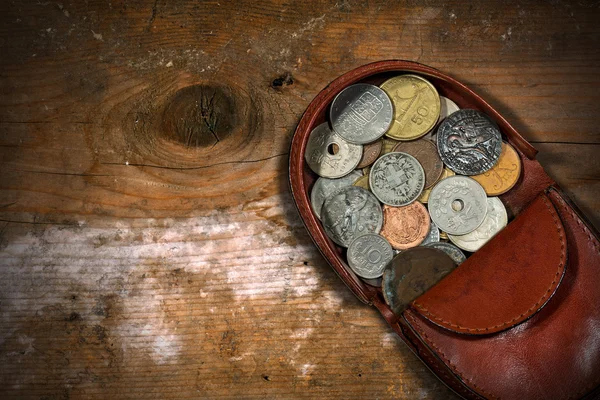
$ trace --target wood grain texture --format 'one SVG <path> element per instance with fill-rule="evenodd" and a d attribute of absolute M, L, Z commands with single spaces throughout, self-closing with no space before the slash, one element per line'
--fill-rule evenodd
<path fill-rule="evenodd" d="M 600 176 L 598 123 L 600 112 L 600 11 L 597 2 L 483 2 L 475 5 L 457 1 L 326 1 L 320 2 L 135 0 L 42 2 L 29 0 L 0 2 L 0 272 L 0 393 L 3 398 L 59 399 L 68 398 L 454 398 L 391 332 L 377 312 L 354 299 L 313 247 L 294 208 L 287 184 L 287 158 L 293 129 L 313 96 L 341 73 L 370 61 L 397 58 L 414 60 L 436 67 L 464 82 L 490 102 L 540 151 L 539 161 L 600 227 Z"/>

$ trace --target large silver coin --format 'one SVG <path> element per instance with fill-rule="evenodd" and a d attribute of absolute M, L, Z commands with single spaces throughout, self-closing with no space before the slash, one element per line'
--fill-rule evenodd
<path fill-rule="evenodd" d="M 383 136 L 388 129 L 393 119 L 393 107 L 390 99 L 386 93 L 378 87 L 373 85 L 360 83 L 349 86 L 339 93 L 332 102 L 330 116 L 333 130 L 350 143 L 363 144 L 372 142 Z"/>
<path fill-rule="evenodd" d="M 459 265 L 466 260 L 465 254 L 457 247 L 450 243 L 444 242 L 434 242 L 426 245 L 426 247 L 431 247 L 443 251 L 452 258 L 456 265 Z"/>
<path fill-rule="evenodd" d="M 326 234 L 336 243 L 346 248 L 352 241 L 356 237 L 369 233 L 378 233 L 381 229 L 383 221 L 383 216 L 380 204 L 372 193 L 362 188 L 354 186 L 350 186 L 337 191 L 326 199 L 321 211 L 321 217 Z"/>
<path fill-rule="evenodd" d="M 506 226 L 508 221 L 506 209 L 501 200 L 497 197 L 489 197 L 487 200 L 487 212 L 484 220 L 480 226 L 470 233 L 463 235 L 448 235 L 449 239 L 457 246 L 462 249 L 467 251 L 474 252 L 478 250 L 486 243 Z"/>
<path fill-rule="evenodd" d="M 328 178 L 338 178 L 346 175 L 356 167 L 362 158 L 362 145 L 352 144 L 347 142 L 331 130 L 326 122 L 315 127 L 309 137 L 305 153 L 305 159 L 311 169 L 320 176 Z"/>
<path fill-rule="evenodd" d="M 421 242 L 420 246 L 423 246 L 427 244 L 440 241 L 440 232 L 438 227 L 437 227 L 433 221 L 431 221 L 430 228 L 428 233 L 423 242 Z"/>
<path fill-rule="evenodd" d="M 387 240 L 381 236 L 376 234 L 367 234 L 355 238 L 350 244 L 348 248 L 347 255 L 348 263 L 352 270 L 359 276 L 366 279 L 374 279 L 382 276 L 386 266 L 392 259 L 394 254 L 391 246 Z"/>
<path fill-rule="evenodd" d="M 501 134 L 496 124 L 486 115 L 476 110 L 464 109 L 455 112 L 446 118 L 440 125 L 437 132 L 437 141 L 438 151 L 442 160 L 450 169 L 459 174 L 466 175 L 474 175 L 481 174 L 492 168 L 500 157 L 502 141 Z"/>
<path fill-rule="evenodd" d="M 326 198 L 341 188 L 349 186 L 356 182 L 356 180 L 362 176 L 362 172 L 358 171 L 352 171 L 351 173 L 341 178 L 332 179 L 320 177 L 315 183 L 311 192 L 311 205 L 314 212 L 320 220 L 321 209 Z"/>
<path fill-rule="evenodd" d="M 487 210 L 486 193 L 481 185 L 471 178 L 463 176 L 452 176 L 438 182 L 432 189 L 428 202 L 428 209 L 432 219 L 441 230 L 449 234 L 458 235 L 463 235 L 473 231 L 484 221 Z"/>
<path fill-rule="evenodd" d="M 391 152 L 380 157 L 373 165 L 370 172 L 369 179 L 371 190 L 382 203 L 394 206 L 403 206 L 409 204 L 418 198 L 423 190 L 425 182 L 425 176 L 423 168 L 415 158 L 408 154 L 400 152 Z"/>

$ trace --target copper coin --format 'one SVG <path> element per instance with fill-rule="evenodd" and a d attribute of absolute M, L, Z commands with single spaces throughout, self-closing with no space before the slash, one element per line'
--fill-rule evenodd
<path fill-rule="evenodd" d="M 440 158 L 435 144 L 429 140 L 423 139 L 407 142 L 400 142 L 394 147 L 392 151 L 397 152 L 404 152 L 416 158 L 423 168 L 425 175 L 425 189 L 433 186 L 439 179 L 444 169 L 444 165 Z"/>
<path fill-rule="evenodd" d="M 432 186 L 431 188 L 425 189 L 423 191 L 419 198 L 417 200 L 422 203 L 427 203 L 432 189 Z M 453 171 L 448 168 L 444 168 L 442 173 L 438 181 L 434 182 L 436 183 L 450 176 L 452 176 L 456 175 Z"/>
<path fill-rule="evenodd" d="M 356 168 L 361 169 L 370 165 L 375 162 L 375 161 L 379 156 L 381 152 L 383 145 L 382 139 L 371 143 L 363 145 L 363 152 L 361 160 Z"/>
<path fill-rule="evenodd" d="M 431 222 L 427 208 L 417 201 L 415 201 L 405 206 L 396 207 L 385 205 L 383 207 L 384 224 L 379 234 L 388 240 L 394 249 L 403 250 L 418 246 L 425 238 L 428 234 Z"/>
<path fill-rule="evenodd" d="M 502 141 L 501 153 L 497 163 L 489 170 L 482 174 L 470 176 L 474 179 L 483 187 L 488 196 L 497 196 L 505 193 L 513 187 L 519 179 L 521 172 L 521 161 L 519 156 L 515 149 L 508 143 Z"/>
<path fill-rule="evenodd" d="M 447 254 L 440 250 L 427 247 L 416 247 L 399 253 L 385 269 L 382 282 L 382 289 L 385 300 L 395 314 L 399 315 L 407 308 L 409 304 L 428 290 L 456 268 L 456 264 Z"/>

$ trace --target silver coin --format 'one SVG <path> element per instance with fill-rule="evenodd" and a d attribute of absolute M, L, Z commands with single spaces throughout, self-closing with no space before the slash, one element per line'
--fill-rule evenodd
<path fill-rule="evenodd" d="M 394 206 L 403 206 L 409 204 L 418 198 L 423 190 L 425 182 L 425 176 L 423 168 L 415 158 L 408 154 L 400 152 L 391 152 L 380 157 L 373 165 L 370 172 L 369 179 L 371 190 L 382 203 Z"/>
<path fill-rule="evenodd" d="M 350 143 L 363 144 L 372 142 L 383 136 L 391 124 L 393 117 L 393 107 L 389 96 L 379 87 L 369 84 L 359 83 L 347 87 L 336 96 L 331 105 L 330 116 L 333 130 L 343 138 Z"/>
<path fill-rule="evenodd" d="M 426 245 L 426 247 L 429 247 L 441 250 L 451 257 L 454 262 L 459 265 L 466 260 L 466 256 L 459 248 L 454 245 L 450 243 L 444 242 L 434 242 Z"/>
<path fill-rule="evenodd" d="M 379 233 L 383 223 L 383 214 L 380 204 L 372 193 L 362 188 L 353 186 L 343 188 L 331 195 L 326 199 L 321 211 L 321 217 L 326 234 L 336 243 L 346 248 L 352 241 L 356 237 L 369 233 Z"/>
<path fill-rule="evenodd" d="M 487 210 L 485 218 L 481 225 L 471 232 L 464 235 L 448 235 L 449 239 L 458 247 L 469 252 L 474 252 L 480 249 L 486 243 L 506 226 L 508 219 L 505 207 L 502 202 L 498 197 L 489 197 L 487 200 Z"/>
<path fill-rule="evenodd" d="M 463 235 L 473 231 L 482 223 L 485 218 L 487 207 L 486 194 L 482 186 L 477 182 L 471 178 L 463 176 L 451 176 L 442 180 L 435 185 L 431 191 L 428 201 L 428 209 L 432 219 L 439 228 L 448 234 L 459 235 Z"/>
<path fill-rule="evenodd" d="M 311 205 L 314 212 L 320 220 L 321 209 L 326 198 L 341 188 L 352 185 L 356 180 L 362 176 L 362 172 L 356 170 L 343 177 L 334 179 L 319 177 L 313 187 L 311 193 Z"/>
<path fill-rule="evenodd" d="M 394 254 L 391 246 L 387 240 L 381 236 L 376 234 L 367 234 L 355 238 L 348 247 L 347 256 L 348 263 L 352 270 L 359 276 L 366 279 L 375 279 L 382 276 L 386 266 L 392 259 Z"/>
<path fill-rule="evenodd" d="M 427 244 L 440 241 L 440 233 L 439 229 L 432 220 L 430 226 L 430 229 L 427 235 L 423 241 L 420 245 L 423 246 Z"/>
<path fill-rule="evenodd" d="M 305 159 L 311 169 L 320 176 L 328 178 L 338 178 L 346 175 L 356 167 L 362 158 L 362 145 L 352 144 L 347 142 L 329 128 L 328 123 L 323 123 L 314 128 L 309 137 L 306 148 L 305 155 Z"/>
<path fill-rule="evenodd" d="M 447 117 L 455 112 L 460 110 L 460 108 L 456 105 L 457 104 L 448 98 L 443 96 L 440 96 L 440 100 L 441 106 L 440 111 L 439 122 L 443 121 Z"/>
<path fill-rule="evenodd" d="M 450 169 L 459 174 L 466 175 L 475 175 L 484 173 L 495 165 L 501 153 L 502 137 L 497 125 L 486 115 L 476 110 L 468 109 L 455 111 L 441 123 L 436 135 L 438 151 L 442 160 Z"/>

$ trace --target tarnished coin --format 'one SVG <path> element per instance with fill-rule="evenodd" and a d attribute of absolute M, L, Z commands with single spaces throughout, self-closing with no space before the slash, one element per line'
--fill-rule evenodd
<path fill-rule="evenodd" d="M 503 229 L 507 224 L 508 219 L 506 210 L 501 200 L 497 197 L 489 197 L 487 200 L 487 210 L 485 218 L 481 225 L 471 232 L 464 235 L 448 235 L 449 239 L 458 247 L 467 251 L 474 252 L 478 250 L 493 237 Z M 385 214 L 384 216 L 384 227 L 385 225 Z"/>
<path fill-rule="evenodd" d="M 400 315 L 411 302 L 431 288 L 457 267 L 455 263 L 445 252 L 433 248 L 425 247 L 416 247 L 402 252 L 393 258 L 392 262 L 385 269 L 382 282 L 382 290 L 385 301 L 396 315 Z"/>
<path fill-rule="evenodd" d="M 397 152 L 393 152 L 381 156 L 372 166 L 369 176 L 369 181 L 372 193 L 383 203 L 394 206 L 401 206 L 409 204 L 419 197 L 424 187 L 425 177 L 423 169 L 417 160 L 413 157 L 405 153 Z"/>
<path fill-rule="evenodd" d="M 344 176 L 354 169 L 358 164 L 362 156 L 362 145 L 352 144 L 348 143 L 338 135 L 330 130 L 327 123 L 323 123 L 314 128 L 309 137 L 307 144 L 305 155 L 305 159 L 311 169 L 320 176 L 328 178 L 338 178 Z"/>
<path fill-rule="evenodd" d="M 333 241 L 341 246 L 346 247 L 350 244 L 353 239 L 361 235 L 369 233 L 378 233 L 381 229 L 383 221 L 382 209 L 378 201 L 373 194 L 366 190 L 355 186 L 349 186 L 339 190 L 326 199 L 321 212 L 321 219 L 326 233 Z"/>
<path fill-rule="evenodd" d="M 519 156 L 515 149 L 510 144 L 503 142 L 500 156 L 496 164 L 489 170 L 479 175 L 470 176 L 481 184 L 488 196 L 498 196 L 508 191 L 515 185 L 519 178 L 521 173 L 521 161 Z"/>
<path fill-rule="evenodd" d="M 483 221 L 485 217 L 487 209 L 486 193 L 478 183 L 469 177 L 461 176 L 451 176 L 437 183 L 432 189 L 428 203 L 428 208 L 432 219 L 440 229 L 450 234 L 457 235 L 463 235 L 476 229 Z"/>
<path fill-rule="evenodd" d="M 361 159 L 359 163 L 356 168 L 361 169 L 366 167 L 372 164 L 378 158 L 381 153 L 384 141 L 380 140 L 375 141 L 375 142 L 363 145 L 363 154 Z"/>
<path fill-rule="evenodd" d="M 430 195 L 431 191 L 432 188 L 426 188 L 428 189 L 424 189 L 422 193 L 417 200 L 422 203 L 427 203 Z M 453 171 L 447 168 L 444 168 L 442 173 L 438 182 L 450 176 L 452 176 L 456 175 Z"/>
<path fill-rule="evenodd" d="M 399 207 L 394 207 L 386 205 L 383 206 L 383 212 L 384 220 L 380 235 L 387 239 L 394 249 L 402 250 L 417 246 L 423 241 L 429 232 L 430 220 L 427 210 L 420 202 L 413 202 L 405 206 Z"/>
<path fill-rule="evenodd" d="M 399 143 L 401 143 L 397 140 L 394 140 L 389 138 L 385 138 L 381 140 L 383 144 L 381 154 L 379 155 L 383 155 L 392 152 L 394 147 Z"/>
<path fill-rule="evenodd" d="M 320 177 L 315 183 L 311 191 L 311 205 L 314 212 L 319 219 L 321 218 L 321 209 L 326 198 L 341 188 L 349 186 L 355 183 L 358 179 L 362 177 L 362 173 L 359 171 L 353 171 L 341 178 L 332 179 Z"/>
<path fill-rule="evenodd" d="M 401 142 L 393 148 L 393 152 L 404 152 L 416 158 L 423 168 L 425 175 L 425 189 L 432 187 L 440 178 L 443 172 L 444 166 L 440 158 L 435 144 L 429 140 L 423 139 L 407 142 Z"/>
<path fill-rule="evenodd" d="M 366 279 L 375 279 L 383 275 L 383 272 L 387 264 L 392 260 L 393 256 L 392 248 L 385 238 L 376 234 L 367 234 L 358 237 L 353 240 L 348 247 L 347 255 L 348 263 L 352 270 L 359 276 Z"/>
<path fill-rule="evenodd" d="M 440 250 L 444 252 L 458 265 L 459 265 L 466 260 L 466 256 L 459 248 L 454 245 L 450 243 L 444 242 L 433 242 L 424 246 L 427 247 L 434 248 Z"/>
<path fill-rule="evenodd" d="M 363 175 L 353 183 L 353 185 L 370 191 L 369 180 L 369 176 L 367 175 Z"/>
<path fill-rule="evenodd" d="M 433 128 L 437 121 L 440 113 L 440 99 L 436 89 L 430 82 L 416 75 L 407 74 L 390 78 L 379 86 L 391 97 L 394 108 L 394 119 L 386 134 L 386 136 L 399 140 L 412 140 L 420 137 L 424 135 Z"/>
<path fill-rule="evenodd" d="M 350 143 L 363 144 L 372 142 L 383 136 L 388 129 L 393 119 L 393 107 L 390 99 L 386 93 L 378 87 L 370 84 L 359 83 L 347 87 L 336 96 L 331 105 L 330 115 L 333 130 L 343 138 Z"/>
<path fill-rule="evenodd" d="M 438 151 L 443 162 L 456 173 L 464 175 L 474 175 L 481 174 L 490 169 L 496 164 L 500 155 L 502 141 L 501 134 L 496 124 L 486 115 L 476 110 L 468 109 L 463 109 L 453 113 L 441 123 L 436 134 Z"/>
<path fill-rule="evenodd" d="M 427 235 L 420 245 L 423 246 L 430 243 L 439 242 L 440 240 L 440 233 L 439 229 L 432 220 L 431 222 L 430 220 L 430 226 L 429 231 Z M 385 215 L 384 217 L 384 222 L 385 220 Z"/>

